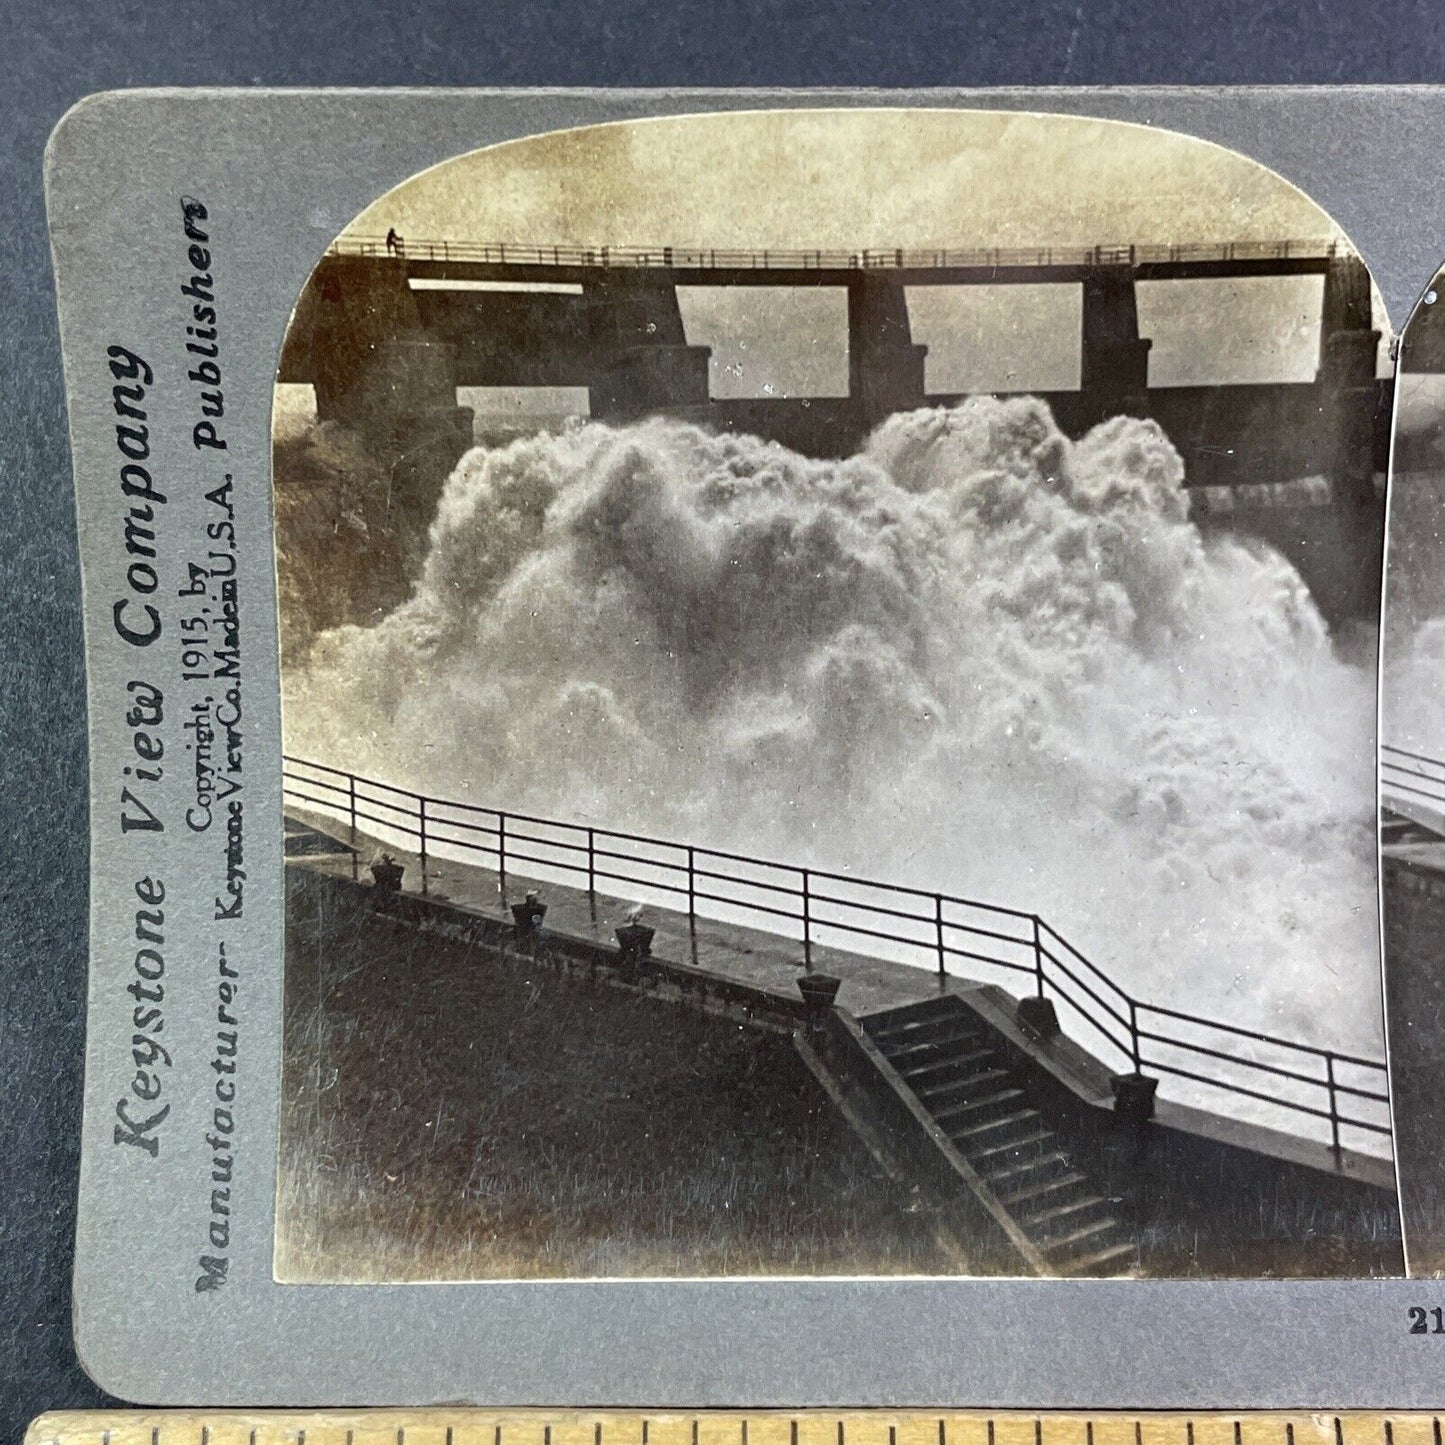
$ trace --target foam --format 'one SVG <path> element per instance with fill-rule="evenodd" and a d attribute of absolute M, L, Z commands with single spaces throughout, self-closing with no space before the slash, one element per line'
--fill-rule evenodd
<path fill-rule="evenodd" d="M 976 399 L 889 418 L 854 457 L 812 461 L 774 444 L 659 418 L 620 428 L 591 423 L 466 454 L 445 486 L 414 595 L 373 628 L 340 627 L 288 652 L 285 690 L 288 749 L 440 795 L 717 846 L 1036 909 L 1136 995 L 1300 1039 L 1378 1055 L 1381 1037 L 1374 867 L 1373 678 L 1340 658 L 1299 575 L 1265 545 L 1193 526 L 1178 453 L 1154 423 L 1115 418 L 1071 444 L 1039 401 Z"/>

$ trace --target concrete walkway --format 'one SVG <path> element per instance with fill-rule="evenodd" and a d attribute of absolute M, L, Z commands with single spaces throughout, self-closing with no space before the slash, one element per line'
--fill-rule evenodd
<path fill-rule="evenodd" d="M 812 970 L 842 979 L 837 1004 L 858 1019 L 948 994 L 958 995 L 998 1034 L 1083 1101 L 1105 1110 L 1112 1107 L 1111 1071 L 1064 1032 L 1044 1040 L 1023 1030 L 1016 1020 L 1012 998 L 1001 989 L 964 976 L 939 977 L 936 972 L 813 943 Z M 642 920 L 656 930 L 651 952 L 659 961 L 701 968 L 716 977 L 797 1005 L 801 998 L 796 981 L 804 974 L 802 942 L 724 920 L 697 917 L 691 928 L 685 913 L 647 904 Z M 505 894 L 498 873 L 466 862 L 428 858 L 426 897 L 511 927 L 510 907 L 534 888 L 547 905 L 545 930 L 615 948 L 614 930 L 636 901 L 507 872 Z M 1326 1173 L 1356 1177 L 1382 1188 L 1395 1187 L 1392 1159 L 1346 1149 L 1338 1156 L 1324 1142 L 1163 1097 L 1157 1101 L 1154 1119 L 1159 1126 L 1272 1156 Z M 286 812 L 286 864 L 370 884 L 367 862 L 385 852 L 405 866 L 402 892 L 422 897 L 420 856 L 358 832 L 353 846 L 345 823 L 288 802 Z"/>
<path fill-rule="evenodd" d="M 726 921 L 697 917 L 691 927 L 685 914 L 659 906 L 646 905 L 642 920 L 656 930 L 651 953 L 660 960 L 702 968 L 721 978 L 797 1003 L 800 998 L 796 980 L 805 972 L 802 942 Z M 510 925 L 510 907 L 534 888 L 547 906 L 545 929 L 615 947 L 614 932 L 636 901 L 507 872 L 505 890 L 498 873 L 466 862 L 428 857 L 425 896 Z M 811 970 L 843 979 L 837 1002 L 858 1017 L 934 998 L 950 987 L 971 987 L 973 980 L 951 979 L 944 985 L 937 973 L 813 943 Z M 406 867 L 401 887 L 406 894 L 422 895 L 420 856 L 358 833 L 353 854 L 349 830 L 330 818 L 287 804 L 288 865 L 370 881 L 366 861 L 385 851 Z M 302 838 L 307 830 L 339 845 L 340 852 L 313 852 Z"/>

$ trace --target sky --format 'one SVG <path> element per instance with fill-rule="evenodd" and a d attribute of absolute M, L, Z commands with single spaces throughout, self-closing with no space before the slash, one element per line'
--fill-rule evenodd
<path fill-rule="evenodd" d="M 412 178 L 370 206 L 342 234 L 380 237 L 393 227 L 405 238 L 566 245 L 859 249 L 1337 239 L 1341 231 L 1311 199 L 1281 177 L 1237 153 L 1175 133 L 1078 117 L 989 112 L 882 110 L 764 112 L 667 118 L 562 131 L 465 154 Z M 1310 379 L 1317 363 L 1320 279 L 1161 283 L 1139 288 L 1141 332 L 1152 339 L 1151 382 L 1156 385 Z M 1078 288 L 1038 286 L 999 288 L 914 288 L 908 296 L 915 340 L 929 345 L 927 385 L 932 392 L 1068 388 L 1078 383 Z M 689 342 L 710 345 L 714 396 L 839 394 L 847 384 L 842 292 L 686 290 L 681 298 Z"/>

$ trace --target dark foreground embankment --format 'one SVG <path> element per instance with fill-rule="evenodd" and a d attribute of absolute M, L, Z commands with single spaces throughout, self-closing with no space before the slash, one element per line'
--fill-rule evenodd
<path fill-rule="evenodd" d="M 1445 1131 L 1445 1075 L 1439 1063 L 1445 1044 L 1445 876 L 1435 859 L 1392 856 L 1387 850 L 1383 862 L 1386 987 L 1390 1013 L 1390 1057 L 1396 1145 L 1402 1185 L 1402 1205 L 1412 1275 L 1445 1275 L 1445 1199 L 1440 1195 L 1445 1172 L 1441 1162 L 1442 1135 Z"/>
<path fill-rule="evenodd" d="M 880 1171 L 782 1035 L 559 972 L 493 946 L 465 944 L 377 915 L 349 884 L 301 869 L 288 870 L 285 1045 L 277 1271 L 286 1280 L 314 1281 L 781 1273 L 936 1273 L 958 1268 L 937 1247 L 925 1212 Z"/>

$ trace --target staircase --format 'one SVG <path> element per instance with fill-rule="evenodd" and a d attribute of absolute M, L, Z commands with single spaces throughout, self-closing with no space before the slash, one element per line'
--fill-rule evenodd
<path fill-rule="evenodd" d="M 1072 1160 L 1068 1143 L 1033 1105 L 1025 1070 L 1012 1065 L 1001 1044 L 982 1021 L 959 999 L 947 995 L 859 1019 L 868 1038 L 982 1181 L 982 1186 L 1037 1250 L 1052 1273 L 1067 1276 L 1115 1276 L 1129 1273 L 1137 1258 L 1137 1248 L 1108 1200 L 1093 1189 L 1085 1172 Z"/>

